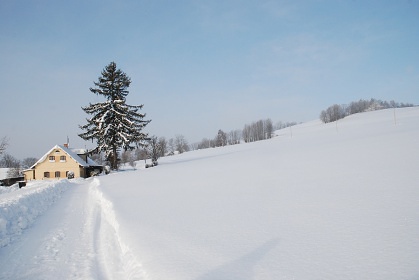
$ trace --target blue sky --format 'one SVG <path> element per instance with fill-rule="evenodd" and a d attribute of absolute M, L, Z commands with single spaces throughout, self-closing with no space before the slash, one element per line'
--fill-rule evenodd
<path fill-rule="evenodd" d="M 320 111 L 335 103 L 342 104 L 361 99 L 374 98 L 419 104 L 419 0 L 373 1 L 342 0 L 326 1 L 140 1 L 0 1 L 0 66 L 1 128 L 0 137 L 7 136 L 10 143 L 7 152 L 20 159 L 41 156 L 56 144 L 63 144 L 68 136 L 72 147 L 92 147 L 92 143 L 85 142 L 76 135 L 81 132 L 78 126 L 85 123 L 86 115 L 80 107 L 103 100 L 89 91 L 105 66 L 112 61 L 132 79 L 127 103 L 134 105 L 144 104 L 143 110 L 152 121 L 144 131 L 169 138 L 182 133 L 191 144 L 205 137 L 214 137 L 219 129 L 226 131 L 243 128 L 244 124 L 271 117 L 272 121 L 306 121 L 318 118 Z"/>

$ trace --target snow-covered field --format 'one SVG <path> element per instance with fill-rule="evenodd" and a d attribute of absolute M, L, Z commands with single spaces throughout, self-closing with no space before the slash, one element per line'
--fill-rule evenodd
<path fill-rule="evenodd" d="M 419 279 L 419 107 L 393 110 L 383 110 L 348 116 L 337 123 L 323 124 L 318 120 L 277 131 L 278 136 L 269 140 L 220 148 L 196 151 L 160 159 L 159 167 L 124 171 L 94 178 L 30 183 L 23 189 L 0 194 L 0 279 L 151 279 L 149 280 L 282 279 Z"/>

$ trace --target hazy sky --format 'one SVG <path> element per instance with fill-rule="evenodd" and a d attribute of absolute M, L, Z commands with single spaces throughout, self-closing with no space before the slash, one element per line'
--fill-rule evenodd
<path fill-rule="evenodd" d="M 335 103 L 342 104 L 361 99 L 374 98 L 419 104 L 419 0 L 371 1 L 352 0 L 310 1 L 192 1 L 105 1 L 41 1 L 0 0 L 0 71 L 1 123 L 0 137 L 7 136 L 10 144 L 6 152 L 17 158 L 40 157 L 56 144 L 65 144 L 68 135 L 72 147 L 92 147 L 92 142 L 85 142 L 77 136 L 88 115 L 80 108 L 92 102 L 104 101 L 89 91 L 105 66 L 112 61 L 132 79 L 127 102 L 132 105 L 144 104 L 143 111 L 152 122 L 144 130 L 150 134 L 170 138 L 182 133 L 190 143 L 215 136 L 219 128 L 227 131 L 243 128 L 244 124 L 270 117 L 274 123 L 278 121 L 306 121 L 318 118 L 320 111 Z"/>

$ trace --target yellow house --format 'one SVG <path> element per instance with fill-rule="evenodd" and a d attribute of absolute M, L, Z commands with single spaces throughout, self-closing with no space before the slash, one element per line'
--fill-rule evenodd
<path fill-rule="evenodd" d="M 67 178 L 70 173 L 74 174 L 74 178 L 81 177 L 86 178 L 103 171 L 103 166 L 97 164 L 83 151 L 70 150 L 66 144 L 64 146 L 56 145 L 32 166 L 28 169 L 23 171 L 25 180 L 27 181 L 31 180 L 54 179 L 58 179 Z"/>

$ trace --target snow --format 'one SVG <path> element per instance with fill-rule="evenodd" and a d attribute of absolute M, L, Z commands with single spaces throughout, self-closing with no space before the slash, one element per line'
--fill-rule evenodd
<path fill-rule="evenodd" d="M 419 107 L 393 110 L 382 110 L 353 115 L 334 123 L 324 124 L 317 120 L 277 131 L 273 139 L 246 144 L 190 152 L 160 159 L 158 167 L 145 169 L 142 161 L 137 164 L 140 168 L 87 179 L 36 182 L 22 189 L 0 194 L 0 279 L 187 279 L 201 280 L 210 279 L 415 279 L 419 278 L 419 150 Z"/>
<path fill-rule="evenodd" d="M 0 180 L 6 179 L 7 177 L 7 173 L 9 169 L 10 168 L 0 168 Z"/>
<path fill-rule="evenodd" d="M 1 193 L 0 208 L 0 247 L 7 245 L 23 232 L 22 231 L 32 224 L 36 218 L 46 210 L 52 204 L 59 198 L 61 193 L 70 185 L 63 181 L 53 181 L 47 183 L 43 182 L 39 183 L 31 183 L 30 187 L 24 188 L 21 190 L 15 187 L 5 188 L 14 191 L 4 192 Z"/>
<path fill-rule="evenodd" d="M 0 186 L 0 194 L 5 193 L 12 192 L 19 188 L 17 183 L 13 185 L 8 187 L 2 186 Z M 2 180 L 8 178 L 7 174 L 9 170 L 9 168 L 0 168 L 0 180 Z"/>

